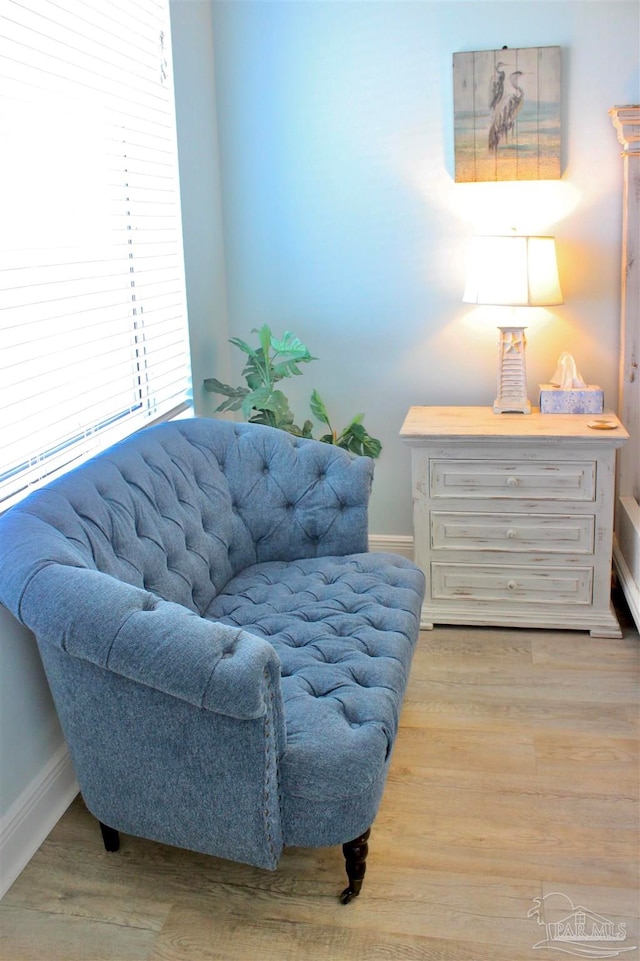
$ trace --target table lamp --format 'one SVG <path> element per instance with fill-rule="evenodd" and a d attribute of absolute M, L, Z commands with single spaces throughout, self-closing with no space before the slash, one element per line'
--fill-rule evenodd
<path fill-rule="evenodd" d="M 559 281 L 554 237 L 508 235 L 504 236 L 475 236 L 471 241 L 463 302 L 480 305 L 498 305 L 513 307 L 550 306 L 564 303 Z M 499 350 L 498 393 L 492 409 L 496 413 L 518 412 L 531 413 L 531 405 L 527 397 L 526 369 L 525 365 L 526 325 L 500 325 Z"/>

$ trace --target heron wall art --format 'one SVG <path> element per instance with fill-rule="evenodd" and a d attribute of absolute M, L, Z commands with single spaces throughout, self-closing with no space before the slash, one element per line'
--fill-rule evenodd
<path fill-rule="evenodd" d="M 536 47 L 460 53 L 453 54 L 454 127 L 455 149 L 455 181 L 460 182 L 557 179 L 561 176 L 560 146 L 561 140 L 560 93 L 561 65 L 561 47 Z"/>

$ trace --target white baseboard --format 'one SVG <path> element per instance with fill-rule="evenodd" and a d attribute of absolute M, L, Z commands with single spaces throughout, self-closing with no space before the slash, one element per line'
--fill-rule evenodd
<path fill-rule="evenodd" d="M 621 586 L 631 614 L 637 628 L 640 632 L 640 586 L 636 582 L 616 539 L 614 539 L 613 556 L 614 563 L 619 582 Z"/>
<path fill-rule="evenodd" d="M 20 873 L 38 849 L 78 793 L 79 789 L 67 747 L 63 744 L 17 799 L 0 821 L 0 899 L 7 892 Z"/>
<path fill-rule="evenodd" d="M 386 552 L 395 553 L 404 556 L 410 560 L 414 560 L 414 540 L 412 536 L 408 535 L 376 535 L 374 534 L 369 536 L 369 550 L 372 552 Z"/>

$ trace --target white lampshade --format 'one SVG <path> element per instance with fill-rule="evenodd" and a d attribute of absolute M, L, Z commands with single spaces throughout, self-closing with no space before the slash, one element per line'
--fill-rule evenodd
<path fill-rule="evenodd" d="M 549 306 L 564 303 L 559 280 L 554 237 L 515 236 L 477 236 L 472 238 L 469 253 L 466 283 L 463 299 L 466 303 L 489 305 L 522 306 Z"/>

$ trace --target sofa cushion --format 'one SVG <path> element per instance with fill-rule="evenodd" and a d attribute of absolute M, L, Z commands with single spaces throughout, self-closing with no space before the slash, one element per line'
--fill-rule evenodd
<path fill-rule="evenodd" d="M 232 579 L 210 605 L 205 617 L 235 625 L 271 641 L 280 659 L 286 724 L 286 748 L 281 768 L 281 786 L 285 808 L 298 805 L 302 810 L 316 802 L 346 798 L 370 790 L 383 774 L 398 728 L 399 714 L 418 630 L 424 578 L 413 564 L 399 556 L 379 553 L 363 553 L 344 557 L 309 558 L 286 563 L 272 562 L 253 565 Z M 290 814 L 284 821 L 295 823 Z"/>

